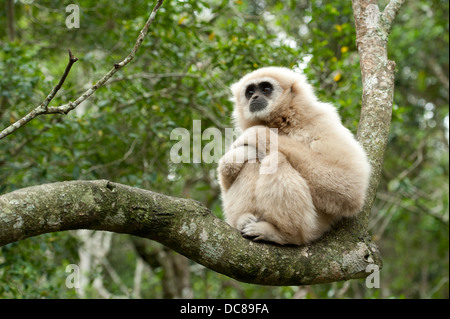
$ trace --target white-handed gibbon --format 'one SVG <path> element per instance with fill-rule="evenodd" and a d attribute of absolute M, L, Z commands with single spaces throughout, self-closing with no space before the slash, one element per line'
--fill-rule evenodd
<path fill-rule="evenodd" d="M 299 245 L 313 241 L 329 230 L 334 223 L 341 218 L 355 216 L 363 207 L 370 176 L 370 164 L 362 147 L 355 139 L 350 131 L 342 125 L 341 120 L 334 106 L 318 100 L 305 76 L 285 68 L 275 67 L 267 67 L 256 70 L 245 76 L 231 87 L 235 105 L 233 115 L 235 125 L 242 133 L 219 162 L 218 175 L 226 221 L 241 232 L 243 236 L 260 241 Z M 269 166 L 276 162 L 276 168 L 273 172 L 262 174 L 260 169 Z M 278 134 L 269 132 L 276 128 Z"/>

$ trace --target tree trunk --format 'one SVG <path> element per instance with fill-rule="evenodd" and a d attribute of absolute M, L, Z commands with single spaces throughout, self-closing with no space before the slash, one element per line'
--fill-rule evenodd
<path fill-rule="evenodd" d="M 357 134 L 358 139 L 368 154 L 372 168 L 372 176 L 365 207 L 359 217 L 364 225 L 368 224 L 372 203 L 375 198 L 381 174 L 386 146 L 387 145 L 391 120 L 393 100 L 395 63 L 387 58 L 387 42 L 393 19 L 405 0 L 393 0 L 388 4 L 383 12 L 380 11 L 376 0 L 352 0 L 356 31 L 356 41 L 359 53 L 363 87 L 362 105 L 360 121 Z"/>

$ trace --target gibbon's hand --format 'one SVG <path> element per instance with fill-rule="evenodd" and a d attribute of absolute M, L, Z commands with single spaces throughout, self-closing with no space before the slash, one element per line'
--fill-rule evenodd
<path fill-rule="evenodd" d="M 219 176 L 218 176 L 222 189 L 225 190 L 229 189 L 246 163 L 257 163 L 258 157 L 258 153 L 254 147 L 250 146 L 240 146 L 230 150 L 220 159 L 218 167 Z"/>
<path fill-rule="evenodd" d="M 258 158 L 258 152 L 257 152 L 255 147 L 248 145 L 241 145 L 237 147 L 233 147 L 222 157 L 223 158 L 219 161 L 224 164 L 242 164 L 246 162 L 251 162 L 256 163 L 256 159 Z"/>
<path fill-rule="evenodd" d="M 233 143 L 232 148 L 236 148 L 242 146 L 250 146 L 255 148 L 258 152 L 258 158 L 261 160 L 269 154 L 270 146 L 270 136 L 276 133 L 272 132 L 272 134 L 270 130 L 267 126 L 258 125 L 249 128 L 245 130 L 241 136 Z"/>

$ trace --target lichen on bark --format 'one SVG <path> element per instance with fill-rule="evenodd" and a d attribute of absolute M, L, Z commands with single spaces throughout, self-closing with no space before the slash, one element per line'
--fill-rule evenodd
<path fill-rule="evenodd" d="M 365 255 L 372 254 L 366 236 L 361 236 L 361 226 L 356 219 L 344 220 L 317 242 L 302 247 L 290 246 L 285 247 L 267 243 L 257 243 L 242 237 L 239 232 L 215 216 L 200 203 L 193 200 L 177 198 L 102 180 L 97 181 L 75 181 L 46 184 L 27 188 L 0 196 L 0 246 L 28 237 L 44 233 L 74 229 L 93 229 L 125 233 L 157 241 L 207 267 L 241 281 L 267 285 L 299 285 L 319 283 L 365 277 L 365 269 L 370 262 L 364 259 Z M 373 260 L 376 264 L 378 257 L 374 256 Z"/>

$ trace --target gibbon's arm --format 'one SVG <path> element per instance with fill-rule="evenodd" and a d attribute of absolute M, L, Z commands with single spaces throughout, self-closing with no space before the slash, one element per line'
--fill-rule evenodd
<path fill-rule="evenodd" d="M 330 214 L 346 216 L 351 216 L 359 212 L 364 203 L 366 178 L 361 171 L 352 167 L 354 160 L 350 159 L 347 165 L 343 162 L 342 158 L 336 152 L 329 154 L 322 154 L 312 149 L 307 145 L 287 136 L 282 135 L 278 135 L 278 151 L 282 153 L 287 159 L 294 169 L 296 169 L 308 183 L 315 207 L 321 211 Z M 329 149 L 333 149 L 332 144 Z"/>
<path fill-rule="evenodd" d="M 219 162 L 218 169 L 218 178 L 220 183 L 224 190 L 228 190 L 237 177 L 245 163 L 249 161 L 257 162 L 258 155 L 256 150 L 257 149 L 251 146 L 244 145 L 236 147 L 233 147 L 223 156 Z"/>
<path fill-rule="evenodd" d="M 245 163 L 249 162 L 252 163 L 259 163 L 267 153 L 267 149 L 269 145 L 271 133 L 268 127 L 260 125 L 254 126 L 247 129 L 241 134 L 233 144 L 230 150 L 219 160 L 218 170 L 219 182 L 225 191 L 229 189 L 239 174 Z M 265 145 L 265 150 L 259 150 L 259 145 Z"/>

